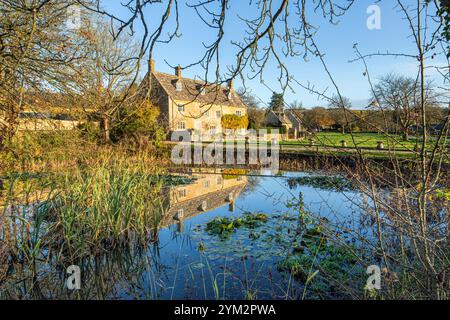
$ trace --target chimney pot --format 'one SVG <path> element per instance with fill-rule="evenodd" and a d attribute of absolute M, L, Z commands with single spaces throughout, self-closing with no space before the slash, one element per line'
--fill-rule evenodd
<path fill-rule="evenodd" d="M 234 83 L 233 79 L 232 79 L 228 81 L 228 87 L 229 89 L 228 94 L 228 98 L 229 100 L 233 99 L 234 93 L 235 93 L 234 88 Z"/>
<path fill-rule="evenodd" d="M 178 65 L 175 69 L 175 74 L 178 78 L 179 79 L 183 78 L 182 77 L 182 69 L 180 65 Z"/>
<path fill-rule="evenodd" d="M 234 93 L 234 82 L 232 78 L 230 81 L 229 79 L 228 86 L 231 93 Z"/>
<path fill-rule="evenodd" d="M 155 60 L 153 59 L 152 58 L 149 62 L 149 69 L 150 73 L 155 72 Z"/>

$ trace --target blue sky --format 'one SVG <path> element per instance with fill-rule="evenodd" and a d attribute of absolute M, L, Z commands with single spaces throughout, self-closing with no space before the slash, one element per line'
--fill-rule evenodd
<path fill-rule="evenodd" d="M 325 60 L 342 93 L 353 101 L 357 106 L 370 97 L 370 89 L 367 78 L 363 76 L 364 68 L 361 63 L 349 63 L 355 56 L 353 46 L 356 42 L 362 53 L 388 52 L 416 53 L 404 16 L 395 5 L 396 1 L 388 0 L 379 2 L 364 0 L 357 0 L 353 7 L 340 19 L 337 25 L 331 24 L 319 14 L 314 14 L 310 8 L 310 20 L 319 28 L 315 38 L 321 51 L 326 53 Z M 187 7 L 185 0 L 179 0 L 181 37 L 168 44 L 158 44 L 155 50 L 156 69 L 163 72 L 173 73 L 172 69 L 166 64 L 165 60 L 172 65 L 188 65 L 200 58 L 204 52 L 203 43 L 210 43 L 214 38 L 215 32 L 204 25 L 193 9 Z M 226 64 L 232 64 L 235 60 L 236 48 L 231 45 L 229 41 L 239 39 L 243 34 L 244 27 L 237 17 L 238 15 L 248 17 L 255 16 L 255 7 L 249 6 L 249 0 L 232 0 L 225 27 L 225 36 L 224 45 L 221 50 L 221 63 L 224 71 Z M 285 59 L 285 63 L 296 80 L 304 84 L 310 83 L 320 91 L 329 88 L 328 94 L 333 94 L 330 82 L 322 66 L 317 58 L 310 56 L 310 60 L 306 61 L 301 57 Z M 415 77 L 417 68 L 417 60 L 406 58 L 378 57 L 368 60 L 371 76 L 375 80 L 390 72 L 394 72 Z M 247 87 L 263 101 L 269 101 L 272 91 L 281 91 L 280 85 L 277 81 L 278 70 L 273 62 L 267 69 L 264 79 L 266 85 L 262 85 L 258 79 L 247 82 Z M 287 103 L 297 100 L 303 102 L 304 107 L 309 108 L 318 105 L 327 105 L 315 96 L 294 83 L 293 86 L 294 92 L 288 90 L 285 97 Z M 371 30 L 367 29 L 367 7 L 375 3 L 381 8 L 381 30 Z M 161 13 L 164 9 L 166 1 L 161 4 L 152 4 L 145 13 L 152 27 L 159 23 Z M 106 0 L 104 6 L 109 10 L 124 17 L 127 16 L 117 0 Z M 197 66 L 183 71 L 185 77 L 203 76 L 203 70 Z M 441 85 L 434 72 L 430 69 L 428 77 Z M 138 37 L 142 35 L 142 29 L 138 28 Z M 186 3 L 196 3 L 198 0 L 190 0 Z M 415 0 L 404 1 L 413 5 Z M 240 87 L 240 80 L 235 86 Z M 274 4 L 280 1 L 274 0 Z M 174 25 L 172 20 L 170 26 Z"/>

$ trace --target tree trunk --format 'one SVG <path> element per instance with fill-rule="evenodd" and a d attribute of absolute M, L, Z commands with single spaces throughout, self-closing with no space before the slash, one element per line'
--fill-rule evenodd
<path fill-rule="evenodd" d="M 110 135 L 110 119 L 106 116 L 102 118 L 103 139 L 103 142 L 107 144 L 111 142 Z"/>
<path fill-rule="evenodd" d="M 406 127 L 403 131 L 403 137 L 402 135 L 403 141 L 408 141 L 409 139 L 408 130 Z"/>

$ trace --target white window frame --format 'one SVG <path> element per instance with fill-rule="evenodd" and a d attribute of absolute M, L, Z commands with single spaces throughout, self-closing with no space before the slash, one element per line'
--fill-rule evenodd
<path fill-rule="evenodd" d="M 178 191 L 178 198 L 183 198 L 187 197 L 187 190 L 185 189 L 181 189 L 179 190 Z"/>
<path fill-rule="evenodd" d="M 186 122 L 184 121 L 179 121 L 177 124 L 177 129 L 180 130 L 186 130 Z"/>

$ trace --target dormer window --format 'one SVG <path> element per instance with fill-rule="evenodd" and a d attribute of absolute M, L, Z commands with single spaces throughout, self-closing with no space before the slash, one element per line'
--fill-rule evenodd
<path fill-rule="evenodd" d="M 196 88 L 198 91 L 200 95 L 205 95 L 206 93 L 206 85 L 201 84 L 197 84 L 196 87 Z"/>
<path fill-rule="evenodd" d="M 228 100 L 232 100 L 233 98 L 233 93 L 230 89 L 230 91 L 228 91 L 227 98 Z"/>

